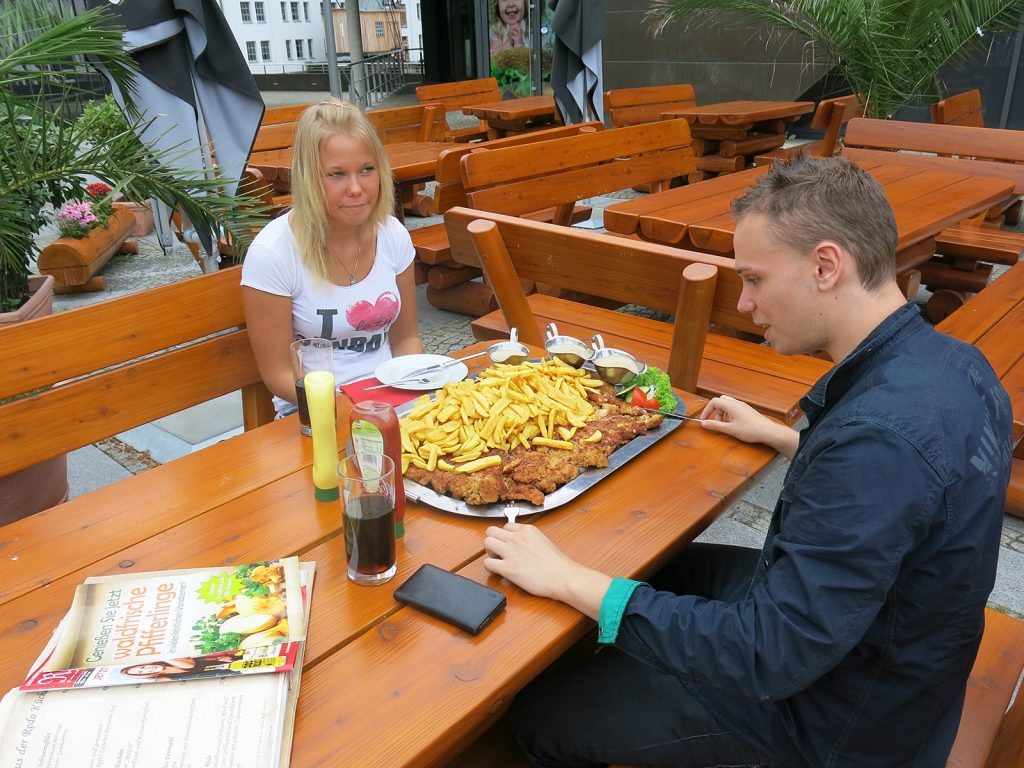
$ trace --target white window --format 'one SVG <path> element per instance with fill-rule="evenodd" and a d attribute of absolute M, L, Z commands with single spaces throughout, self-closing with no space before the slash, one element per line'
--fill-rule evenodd
<path fill-rule="evenodd" d="M 295 42 L 296 58 L 301 59 L 305 58 L 304 53 L 304 41 L 301 39 L 296 39 Z"/>
<path fill-rule="evenodd" d="M 283 22 L 288 22 L 287 7 L 287 3 L 283 0 L 280 2 L 281 18 Z"/>
<path fill-rule="evenodd" d="M 305 22 L 310 22 L 309 7 L 309 2 L 303 2 L 303 6 L 304 18 Z"/>
<path fill-rule="evenodd" d="M 307 54 L 310 59 L 314 58 L 313 40 L 308 38 L 307 43 Z"/>
<path fill-rule="evenodd" d="M 296 22 L 300 21 L 299 8 L 299 2 L 295 1 L 290 2 L 291 12 L 291 19 Z"/>
<path fill-rule="evenodd" d="M 251 17 L 250 2 L 240 2 L 240 9 L 241 21 L 244 23 L 251 23 Z"/>
<path fill-rule="evenodd" d="M 420 2 L 417 1 L 415 5 L 416 11 L 416 16 L 418 20 L 421 19 L 421 13 Z"/>
<path fill-rule="evenodd" d="M 249 62 L 257 62 L 256 45 L 254 41 L 246 41 L 246 46 L 247 58 Z"/>
<path fill-rule="evenodd" d="M 384 37 L 384 25 L 383 21 L 375 21 L 375 33 L 377 37 Z"/>
<path fill-rule="evenodd" d="M 285 40 L 286 48 L 286 56 L 288 60 L 293 60 L 292 41 L 290 40 Z"/>
<path fill-rule="evenodd" d="M 270 41 L 262 41 L 260 42 L 262 61 L 269 61 L 271 58 L 271 52 Z"/>
<path fill-rule="evenodd" d="M 265 4 L 262 0 L 255 0 L 254 5 L 255 17 L 257 22 L 262 23 L 266 23 Z"/>

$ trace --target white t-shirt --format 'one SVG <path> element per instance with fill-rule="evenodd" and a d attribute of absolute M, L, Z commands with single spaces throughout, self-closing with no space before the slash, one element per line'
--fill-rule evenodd
<path fill-rule="evenodd" d="M 333 339 L 335 374 L 338 385 L 370 377 L 378 364 L 392 357 L 388 335 L 389 329 L 401 311 L 401 301 L 396 276 L 406 270 L 413 261 L 415 253 L 409 233 L 397 219 L 390 217 L 378 228 L 376 258 L 368 276 L 353 286 L 328 284 L 316 280 L 302 264 L 287 215 L 283 215 L 268 223 L 254 239 L 243 262 L 241 284 L 278 296 L 288 296 L 292 301 L 292 334 L 294 339 L 319 337 Z M 280 412 L 288 403 L 275 396 L 275 406 Z"/>

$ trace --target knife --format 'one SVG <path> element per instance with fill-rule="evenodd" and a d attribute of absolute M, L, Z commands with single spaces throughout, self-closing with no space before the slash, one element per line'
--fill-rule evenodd
<path fill-rule="evenodd" d="M 658 410 L 636 406 L 633 406 L 647 412 L 659 414 L 667 418 L 671 418 L 679 420 L 686 420 L 698 422 L 702 422 L 702 419 L 672 412 L 670 413 Z"/>

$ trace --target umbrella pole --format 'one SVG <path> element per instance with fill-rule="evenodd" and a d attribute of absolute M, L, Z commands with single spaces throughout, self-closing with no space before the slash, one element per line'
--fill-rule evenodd
<path fill-rule="evenodd" d="M 204 173 L 208 179 L 214 178 L 213 161 L 209 146 L 209 138 L 198 94 L 193 83 L 193 91 L 195 95 L 195 103 L 197 115 L 197 122 L 200 139 L 200 147 Z M 218 270 L 220 261 L 219 246 L 219 233 L 216 229 L 211 232 L 211 249 L 209 254 L 203 254 L 200 265 L 203 272 L 207 274 Z"/>

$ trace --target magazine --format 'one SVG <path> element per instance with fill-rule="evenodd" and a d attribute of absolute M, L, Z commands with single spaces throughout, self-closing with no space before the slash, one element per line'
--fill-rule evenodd
<path fill-rule="evenodd" d="M 131 768 L 203 766 L 287 768 L 304 650 L 306 610 L 313 582 L 314 564 L 286 558 L 243 566 L 92 577 L 77 589 L 71 608 L 19 690 L 12 690 L 0 703 L 0 768 Z"/>
<path fill-rule="evenodd" d="M 302 576 L 297 557 L 238 566 L 156 573 L 123 574 L 89 578 L 77 588 L 71 608 L 20 689 L 25 690 L 49 690 L 61 688 L 129 684 L 270 671 L 288 672 L 295 659 L 294 642 L 304 639 L 305 623 Z"/>

